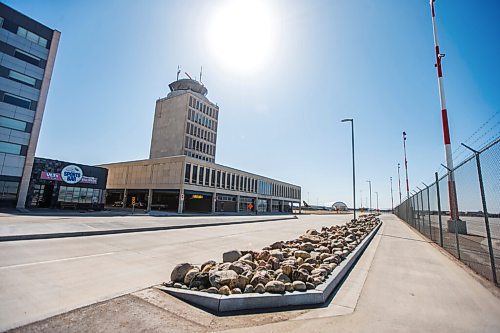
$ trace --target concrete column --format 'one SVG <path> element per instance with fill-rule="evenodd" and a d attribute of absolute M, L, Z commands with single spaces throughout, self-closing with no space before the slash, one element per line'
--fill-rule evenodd
<path fill-rule="evenodd" d="M 181 214 L 183 213 L 184 207 L 184 190 L 185 189 L 181 188 L 179 194 L 179 198 L 178 213 Z"/>
<path fill-rule="evenodd" d="M 281 203 L 281 212 L 284 212 L 284 200 L 282 200 Z"/>
<path fill-rule="evenodd" d="M 147 208 L 147 212 L 150 212 L 151 210 L 152 201 L 153 197 L 153 191 L 154 190 L 150 189 L 148 191 L 148 199 Z"/>
<path fill-rule="evenodd" d="M 126 189 L 124 189 L 124 192 L 122 204 L 122 208 L 126 208 L 127 197 L 128 195 L 128 190 Z"/>
<path fill-rule="evenodd" d="M 26 156 L 24 163 L 21 181 L 20 181 L 16 207 L 18 209 L 24 209 L 26 205 L 26 201 L 34 162 L 35 155 L 43 117 L 54 64 L 61 33 L 58 31 L 54 31 L 52 38 L 46 65 L 44 73 L 36 110 L 35 113 Z"/>
<path fill-rule="evenodd" d="M 218 193 L 214 192 L 212 198 L 212 214 L 216 212 L 216 202 L 217 194 Z"/>
<path fill-rule="evenodd" d="M 240 195 L 237 195 L 236 198 L 236 211 L 238 214 L 240 210 L 239 205 L 240 207 Z"/>
<path fill-rule="evenodd" d="M 268 212 L 271 212 L 271 214 L 273 210 L 272 209 L 273 200 L 271 199 L 269 199 L 268 203 L 269 207 L 268 208 Z"/>

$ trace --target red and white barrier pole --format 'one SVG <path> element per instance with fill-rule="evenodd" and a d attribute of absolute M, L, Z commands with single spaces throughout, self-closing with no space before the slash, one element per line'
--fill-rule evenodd
<path fill-rule="evenodd" d="M 430 0 L 432 18 L 434 41 L 435 47 L 437 75 L 438 75 L 439 93 L 440 97 L 441 111 L 445 149 L 446 159 L 446 163 L 448 170 L 453 170 L 452 150 L 451 146 L 449 129 L 447 111 L 444 90 L 442 68 L 441 59 L 445 55 L 440 53 L 437 36 L 436 27 L 436 23 L 434 3 L 435 0 Z M 448 172 L 448 186 L 450 209 L 450 214 L 451 220 L 455 221 L 459 220 L 458 207 L 456 193 L 455 180 L 452 172 Z"/>

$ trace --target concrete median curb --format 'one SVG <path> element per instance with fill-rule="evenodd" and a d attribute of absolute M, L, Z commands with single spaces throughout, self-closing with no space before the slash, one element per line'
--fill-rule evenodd
<path fill-rule="evenodd" d="M 189 303 L 209 310 L 217 314 L 222 314 L 235 311 L 246 311 L 270 309 L 282 308 L 292 306 L 304 306 L 319 305 L 325 303 L 341 283 L 369 244 L 378 231 L 383 222 L 381 221 L 359 245 L 355 250 L 348 255 L 346 259 L 339 264 L 327 280 L 315 289 L 304 292 L 287 292 L 283 294 L 241 294 L 228 296 L 161 286 L 156 288 L 164 291 L 173 296 Z"/>
<path fill-rule="evenodd" d="M 254 220 L 242 221 L 214 222 L 199 224 L 191 224 L 153 227 L 119 229 L 84 231 L 53 233 L 33 234 L 29 234 L 5 236 L 0 236 L 0 242 L 30 240 L 51 239 L 58 238 L 81 237 L 107 235 L 132 233 L 143 232 L 162 231 L 184 229 L 208 227 L 233 225 L 236 224 L 243 224 L 258 223 L 291 220 L 297 220 L 296 216 L 292 217 Z"/>

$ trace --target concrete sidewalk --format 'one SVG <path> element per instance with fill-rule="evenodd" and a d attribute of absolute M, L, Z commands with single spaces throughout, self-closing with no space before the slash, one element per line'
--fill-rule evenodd
<path fill-rule="evenodd" d="M 333 306 L 328 307 L 333 311 L 328 315 L 328 309 L 312 309 L 307 315 L 291 320 L 260 326 L 240 328 L 233 332 L 404 332 L 500 332 L 500 299 L 484 286 L 454 260 L 422 237 L 393 215 L 381 215 L 385 225 L 383 230 L 381 239 L 354 312 L 350 315 L 337 316 Z"/>
<path fill-rule="evenodd" d="M 262 215 L 202 216 L 169 216 L 131 215 L 122 216 L 118 215 L 108 216 L 99 215 L 95 216 L 89 215 L 72 216 L 58 215 L 17 215 L 0 213 L 0 241 L 6 241 L 55 238 L 89 236 L 124 233 L 167 230 L 206 226 L 229 225 L 275 221 L 295 219 L 295 215 L 277 214 Z"/>

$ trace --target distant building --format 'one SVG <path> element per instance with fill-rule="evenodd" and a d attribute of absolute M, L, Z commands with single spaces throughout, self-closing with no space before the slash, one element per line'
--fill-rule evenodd
<path fill-rule="evenodd" d="M 111 206 L 117 202 L 122 202 L 123 207 L 130 207 L 134 201 L 139 207 L 144 207 L 148 210 L 166 210 L 179 212 L 291 212 L 294 205 L 300 207 L 301 187 L 214 163 L 215 161 L 219 107 L 206 98 L 207 90 L 201 83 L 190 79 L 181 79 L 169 84 L 171 92 L 164 98 L 157 100 L 150 151 L 150 159 L 106 164 L 100 166 L 109 170 L 107 185 L 106 203 Z"/>
<path fill-rule="evenodd" d="M 29 184 L 41 125 L 60 36 L 60 32 L 51 29 L 0 2 L 0 206 L 7 206 L 25 208 Z"/>
<path fill-rule="evenodd" d="M 183 155 L 210 162 L 215 162 L 219 107 L 210 101 L 206 96 L 208 91 L 204 85 L 192 79 L 182 79 L 174 82 L 169 85 L 171 92 L 164 98 L 157 100 L 151 141 L 150 158 L 166 157 Z"/>
<path fill-rule="evenodd" d="M 348 209 L 347 205 L 343 202 L 336 202 L 332 205 L 332 209 L 334 210 L 341 211 L 347 211 Z"/>

